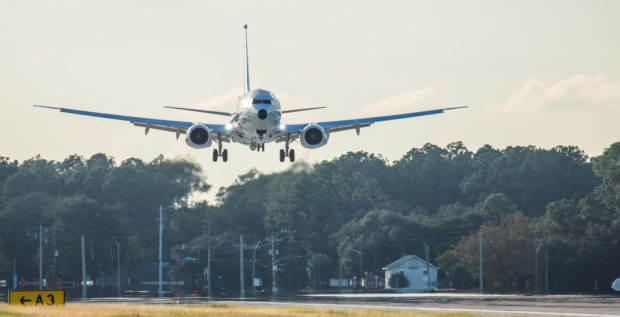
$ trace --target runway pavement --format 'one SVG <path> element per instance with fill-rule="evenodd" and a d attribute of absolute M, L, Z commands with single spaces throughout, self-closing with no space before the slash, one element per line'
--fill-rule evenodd
<path fill-rule="evenodd" d="M 90 302 L 122 302 L 156 304 L 186 304 L 190 305 L 211 304 L 252 305 L 275 306 L 295 306 L 318 307 L 340 309 L 370 309 L 404 311 L 422 311 L 465 312 L 494 315 L 552 316 L 603 317 L 620 317 L 620 296 L 602 295 L 488 295 L 453 293 L 421 293 L 407 294 L 393 293 L 385 294 L 381 293 L 361 294 L 352 293 L 350 294 L 314 294 L 290 296 L 281 296 L 277 298 L 262 297 L 258 298 L 246 297 L 242 299 L 234 298 L 221 298 L 211 299 L 203 297 L 134 298 L 99 298 L 86 300 Z"/>

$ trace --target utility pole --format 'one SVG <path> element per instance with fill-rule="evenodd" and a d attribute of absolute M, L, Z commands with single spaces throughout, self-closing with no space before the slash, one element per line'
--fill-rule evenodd
<path fill-rule="evenodd" d="M 548 294 L 549 292 L 548 273 L 548 239 L 545 244 L 545 294 Z"/>
<path fill-rule="evenodd" d="M 117 296 L 120 297 L 121 291 L 120 292 L 121 287 L 120 282 L 121 284 L 120 277 L 120 245 L 116 238 L 113 235 L 112 238 L 115 242 L 117 245 Z"/>
<path fill-rule="evenodd" d="M 159 262 L 158 283 L 158 293 L 161 298 L 162 295 L 162 263 L 162 246 L 163 224 L 163 208 L 161 204 L 160 206 L 159 221 L 159 258 L 158 256 Z"/>
<path fill-rule="evenodd" d="M 288 291 L 291 292 L 292 290 L 292 272 L 291 267 L 292 263 L 291 250 L 291 236 L 289 236 L 288 239 L 288 260 L 287 264 L 288 284 Z M 296 230 L 282 230 L 281 233 L 284 233 L 292 235 L 292 234 L 296 233 Z"/>
<path fill-rule="evenodd" d="M 255 279 L 255 273 L 256 257 L 256 253 L 261 241 L 259 240 L 253 248 L 253 257 L 252 276 L 252 285 L 253 293 L 254 297 L 256 293 L 256 288 L 254 283 Z"/>
<path fill-rule="evenodd" d="M 537 294 L 538 290 L 538 253 L 542 245 L 542 243 L 539 243 L 535 251 L 535 291 Z"/>
<path fill-rule="evenodd" d="M 291 265 L 292 261 L 291 252 L 291 240 L 289 236 L 288 243 L 288 260 L 287 264 L 288 284 L 288 291 L 291 292 L 292 292 L 292 278 Z"/>
<path fill-rule="evenodd" d="M 423 244 L 425 249 L 426 265 L 427 279 L 428 285 L 427 287 L 430 291 L 431 287 L 430 275 L 429 260 L 429 254 L 430 248 L 428 243 L 427 242 L 423 242 Z"/>
<path fill-rule="evenodd" d="M 483 273 L 482 254 L 482 229 L 480 229 L 479 232 L 479 278 L 480 290 L 480 294 L 483 294 L 484 290 L 483 279 Z"/>
<path fill-rule="evenodd" d="M 85 300 L 87 296 L 86 274 L 86 270 L 85 249 L 85 237 L 83 234 L 81 237 L 82 263 L 82 300 Z"/>
<path fill-rule="evenodd" d="M 240 291 L 240 295 L 241 297 L 245 296 L 245 289 L 244 268 L 244 250 L 249 250 L 254 248 L 254 247 L 246 245 L 243 239 L 243 235 L 240 235 L 240 244 L 233 244 L 234 247 L 238 247 L 239 248 L 240 256 L 240 287 L 241 287 Z"/>
<path fill-rule="evenodd" d="M 14 257 L 13 273 L 12 278 L 12 285 L 11 289 L 15 289 L 17 288 L 17 284 L 16 267 L 16 258 Z"/>
<path fill-rule="evenodd" d="M 271 245 L 272 265 L 272 290 L 273 294 L 277 294 L 278 291 L 276 279 L 276 274 L 277 266 L 275 260 L 275 239 L 272 235 L 271 241 Z"/>
<path fill-rule="evenodd" d="M 359 251 L 360 259 L 360 280 L 359 278 L 360 287 L 362 286 L 363 272 L 363 255 L 362 251 Z"/>
<path fill-rule="evenodd" d="M 271 246 L 270 253 L 272 257 L 272 292 L 274 296 L 278 293 L 277 280 L 277 269 L 276 254 L 277 250 L 275 248 L 275 242 L 279 242 L 283 240 L 281 239 L 276 239 L 273 235 L 271 236 L 273 237 L 265 239 L 269 242 L 271 242 Z"/>
<path fill-rule="evenodd" d="M 320 287 L 320 262 L 321 258 L 322 257 L 318 256 L 314 259 L 316 259 L 316 263 L 313 263 L 313 266 L 315 270 L 315 291 L 319 289 Z"/>
<path fill-rule="evenodd" d="M 208 291 L 208 295 L 210 299 L 211 295 L 211 250 L 209 247 L 208 251 L 207 268 L 207 275 Z"/>
<path fill-rule="evenodd" d="M 243 259 L 245 246 L 243 239 L 243 235 L 240 235 L 240 243 L 239 247 L 240 255 L 240 287 L 241 296 L 244 296 L 245 292 L 244 271 L 244 257 Z"/>
<path fill-rule="evenodd" d="M 210 223 L 209 210 L 208 207 L 206 211 L 207 221 L 207 245 L 208 249 L 207 270 L 207 292 L 209 298 L 211 298 L 212 294 L 211 293 L 211 255 L 210 234 Z"/>
<path fill-rule="evenodd" d="M 56 276 L 56 262 L 58 254 L 58 252 L 56 249 L 56 229 L 54 226 L 53 231 L 53 243 L 52 241 L 53 247 L 53 253 L 52 260 L 53 258 L 52 273 L 52 282 L 55 287 L 53 288 L 58 290 L 59 286 L 55 284 L 57 283 Z"/>
<path fill-rule="evenodd" d="M 339 253 L 339 279 L 338 286 L 339 284 L 339 289 L 342 293 L 343 284 L 342 286 L 342 257 Z"/>
<path fill-rule="evenodd" d="M 42 259 L 42 225 L 40 225 L 39 242 L 39 289 L 43 289 L 44 286 L 43 283 L 42 264 L 43 266 Z"/>

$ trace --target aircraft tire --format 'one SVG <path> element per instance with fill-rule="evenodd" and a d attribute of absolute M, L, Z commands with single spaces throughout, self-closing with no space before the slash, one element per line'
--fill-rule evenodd
<path fill-rule="evenodd" d="M 213 152 L 213 162 L 217 162 L 218 156 L 219 156 L 218 154 L 218 150 L 214 149 Z"/>
<path fill-rule="evenodd" d="M 285 158 L 285 151 L 282 149 L 280 149 L 280 162 L 284 162 Z"/>
<path fill-rule="evenodd" d="M 228 157 L 228 153 L 227 149 L 224 149 L 222 153 L 222 158 L 223 162 L 227 162 Z"/>
<path fill-rule="evenodd" d="M 289 149 L 289 159 L 291 163 L 295 161 L 295 152 L 292 148 L 290 151 Z"/>

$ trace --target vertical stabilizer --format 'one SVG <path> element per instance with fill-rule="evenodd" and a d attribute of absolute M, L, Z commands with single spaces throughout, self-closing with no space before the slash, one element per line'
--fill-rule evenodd
<path fill-rule="evenodd" d="M 244 84 L 245 92 L 246 93 L 250 91 L 249 72 L 248 54 L 247 33 L 247 24 L 245 24 L 244 27 L 244 39 L 245 59 L 245 80 Z"/>

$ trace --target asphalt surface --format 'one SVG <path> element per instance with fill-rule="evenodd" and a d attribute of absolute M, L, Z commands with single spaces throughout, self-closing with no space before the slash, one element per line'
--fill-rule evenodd
<path fill-rule="evenodd" d="M 86 300 L 86 302 L 116 302 L 152 304 L 184 304 L 189 305 L 212 304 L 290 306 L 318 307 L 340 309 L 371 309 L 401 311 L 446 312 L 466 312 L 493 315 L 554 316 L 569 316 L 588 317 L 599 316 L 608 317 L 615 316 L 620 317 L 620 296 L 602 295 L 491 295 L 444 293 L 401 294 L 397 293 L 383 294 L 314 294 L 290 296 L 281 296 L 277 298 L 264 297 L 260 298 L 247 297 L 241 298 L 221 298 L 211 299 L 203 297 L 175 297 L 155 298 L 149 297 L 95 298 Z"/>

